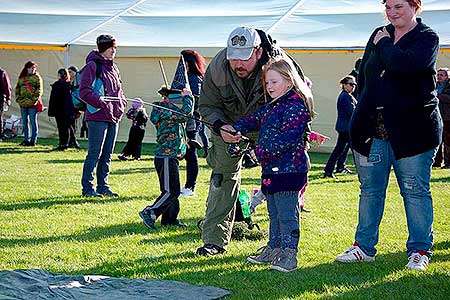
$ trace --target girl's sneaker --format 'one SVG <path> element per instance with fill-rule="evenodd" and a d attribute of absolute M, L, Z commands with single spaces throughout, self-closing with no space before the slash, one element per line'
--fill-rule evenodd
<path fill-rule="evenodd" d="M 289 272 L 293 271 L 297 269 L 297 249 L 286 248 L 281 250 L 281 252 L 277 257 L 272 264 L 271 268 L 282 272 Z"/>
<path fill-rule="evenodd" d="M 128 158 L 126 155 L 122 154 L 118 156 L 119 160 L 125 161 L 129 159 Z"/>
<path fill-rule="evenodd" d="M 354 244 L 343 253 L 337 256 L 335 260 L 338 262 L 348 263 L 361 262 L 372 262 L 376 261 L 374 256 L 369 256 L 362 251 L 357 242 L 354 243 Z"/>
<path fill-rule="evenodd" d="M 269 264 L 273 262 L 278 256 L 281 252 L 281 248 L 272 248 L 268 245 L 267 245 L 260 247 L 257 251 L 261 252 L 260 253 L 259 255 L 255 255 L 247 257 L 247 262 L 254 264 Z"/>

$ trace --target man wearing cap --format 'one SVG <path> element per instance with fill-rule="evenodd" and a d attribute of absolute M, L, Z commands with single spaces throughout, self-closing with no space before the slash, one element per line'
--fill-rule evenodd
<path fill-rule="evenodd" d="M 240 188 L 242 161 L 242 156 L 232 157 L 227 151 L 228 143 L 236 143 L 235 136 L 219 129 L 228 129 L 234 131 L 231 126 L 236 120 L 255 111 L 265 103 L 261 75 L 261 71 L 263 51 L 261 47 L 261 38 L 255 29 L 247 27 L 238 27 L 232 31 L 228 38 L 227 47 L 219 52 L 212 60 L 206 72 L 200 96 L 199 105 L 200 114 L 206 121 L 214 124 L 211 138 L 212 146 L 208 154 L 207 163 L 212 169 L 205 219 L 202 228 L 202 238 L 204 245 L 197 249 L 197 254 L 207 256 L 224 253 L 231 238 L 236 202 Z"/>
<path fill-rule="evenodd" d="M 126 105 L 125 96 L 123 92 L 120 77 L 119 70 L 113 61 L 116 54 L 116 41 L 114 36 L 104 34 L 97 37 L 97 44 L 98 50 L 92 50 L 88 55 L 86 59 L 86 65 L 81 72 L 80 92 L 80 96 L 87 104 L 87 108 L 85 113 L 85 117 L 88 124 L 88 152 L 83 166 L 82 183 L 82 195 L 88 197 L 100 197 L 107 196 L 118 197 L 119 195 L 111 190 L 108 184 L 108 178 L 112 153 L 114 148 L 118 130 L 118 125 L 124 112 Z M 118 101 L 104 101 L 104 96 L 114 97 L 118 97 Z M 94 190 L 94 169 L 96 168 L 97 186 Z"/>

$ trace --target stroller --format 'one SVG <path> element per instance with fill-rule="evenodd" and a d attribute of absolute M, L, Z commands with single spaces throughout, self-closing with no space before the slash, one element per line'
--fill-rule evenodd
<path fill-rule="evenodd" d="M 17 117 L 19 116 L 13 114 L 11 117 L 5 120 L 4 119 L 3 129 L 3 133 L 4 137 L 8 139 L 12 138 L 16 138 L 18 135 L 19 128 L 20 122 L 20 117 Z"/>

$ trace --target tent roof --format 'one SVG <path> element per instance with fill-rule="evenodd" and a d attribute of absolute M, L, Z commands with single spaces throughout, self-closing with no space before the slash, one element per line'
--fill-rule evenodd
<path fill-rule="evenodd" d="M 383 7 L 379 0 L 216 0 L 212 1 L 196 0 L 125 0 L 115 1 L 101 0 L 97 1 L 87 0 L 66 1 L 52 0 L 24 0 L 18 1 L 0 0 L 0 43 L 20 45 L 94 45 L 96 37 L 102 33 L 110 33 L 117 37 L 120 46 L 137 47 L 225 47 L 228 33 L 240 25 L 247 25 L 266 30 L 285 48 L 357 48 L 364 47 L 372 30 L 385 22 L 382 12 Z M 450 0 L 423 0 L 424 10 L 421 15 L 426 23 L 439 33 L 441 46 L 450 47 Z"/>

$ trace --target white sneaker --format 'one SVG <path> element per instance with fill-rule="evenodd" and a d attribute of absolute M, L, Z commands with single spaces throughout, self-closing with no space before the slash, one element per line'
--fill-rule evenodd
<path fill-rule="evenodd" d="M 181 191 L 180 197 L 187 197 L 194 196 L 195 194 L 193 190 L 189 188 L 182 188 Z"/>
<path fill-rule="evenodd" d="M 338 262 L 348 263 L 361 262 L 372 262 L 376 261 L 374 256 L 369 256 L 364 253 L 356 243 L 348 249 L 343 253 L 337 256 L 335 260 Z"/>
<path fill-rule="evenodd" d="M 406 268 L 419 271 L 425 271 L 428 266 L 429 262 L 429 258 L 425 255 L 423 255 L 417 252 L 415 252 L 409 256 L 409 260 L 408 264 L 405 265 Z"/>

